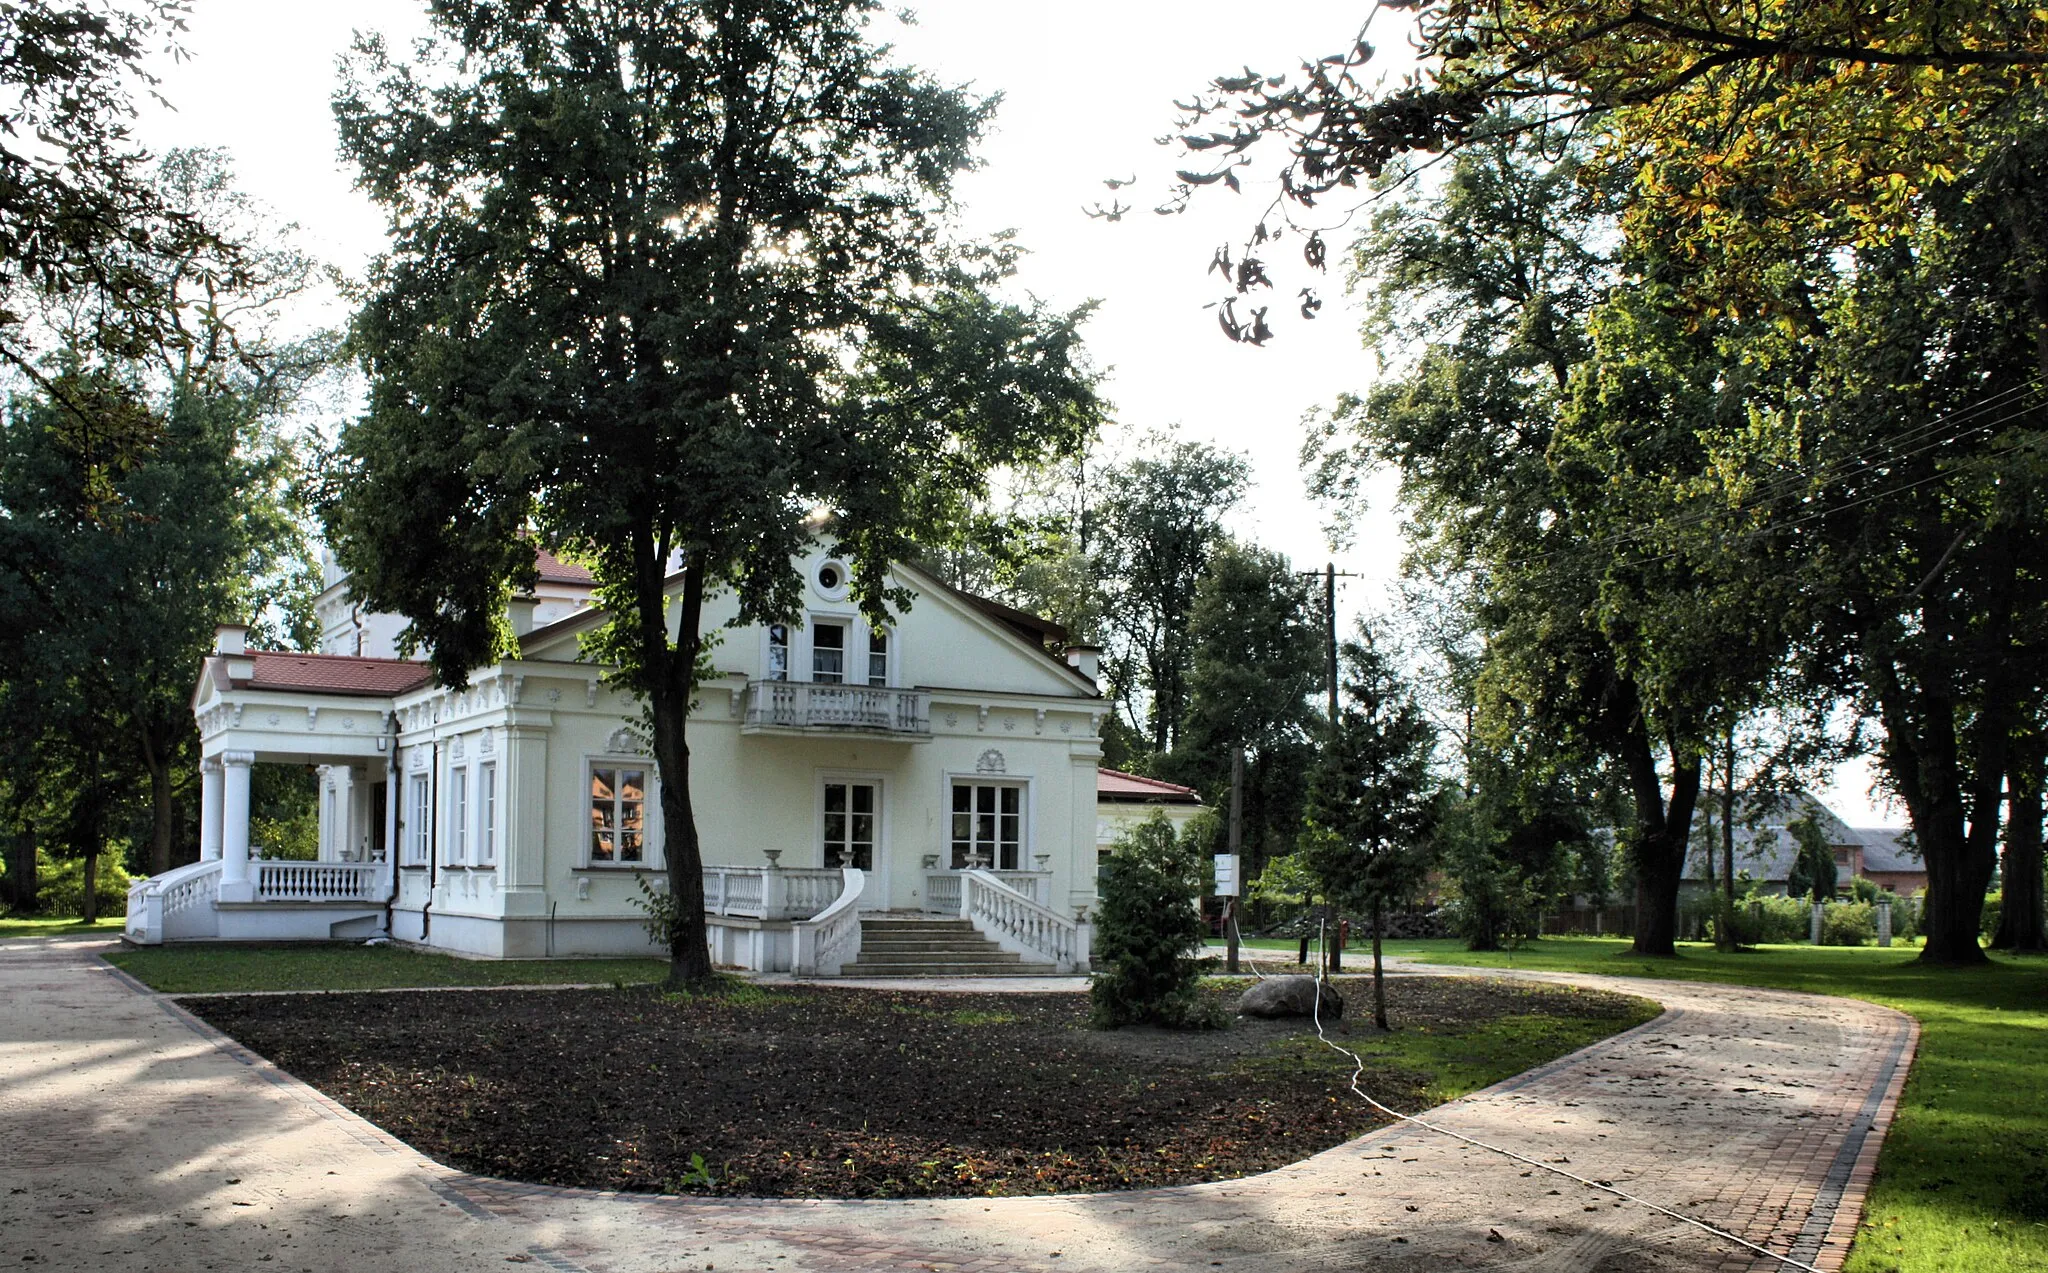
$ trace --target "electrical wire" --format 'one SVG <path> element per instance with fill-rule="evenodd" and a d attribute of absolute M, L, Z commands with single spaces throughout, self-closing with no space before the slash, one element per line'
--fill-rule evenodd
<path fill-rule="evenodd" d="M 1316 942 L 1316 992 L 1312 997 L 1312 1017 L 1319 1041 L 1354 1063 L 1347 1085 L 1351 1092 L 1376 1110 L 1396 1120 L 1608 1194 L 1703 1231 L 1709 1235 L 1803 1273 L 1822 1273 L 1818 1266 L 1781 1254 L 1712 1224 L 1624 1190 L 1605 1182 L 1584 1177 L 1559 1167 L 1392 1108 L 1374 1098 L 1359 1085 L 1366 1064 L 1358 1054 L 1329 1039 L 1320 1017 L 1321 987 L 1327 966 L 1325 925 L 1319 921 Z M 1253 959 L 1245 958 L 1256 976 L 1264 980 Z"/>

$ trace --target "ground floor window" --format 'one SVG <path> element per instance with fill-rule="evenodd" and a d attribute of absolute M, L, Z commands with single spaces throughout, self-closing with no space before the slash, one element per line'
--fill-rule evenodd
<path fill-rule="evenodd" d="M 431 826 L 433 810 L 430 777 L 424 773 L 411 777 L 413 821 L 411 835 L 407 838 L 411 863 L 419 865 L 426 865 L 430 849 Z"/>
<path fill-rule="evenodd" d="M 957 870 L 973 866 L 1006 871 L 1019 869 L 1023 833 L 1022 789 L 1019 785 L 961 780 L 953 782 L 951 797 L 951 868 Z"/>
<path fill-rule="evenodd" d="M 592 865 L 638 865 L 645 861 L 646 770 L 638 768 L 600 764 L 590 767 L 590 836 L 589 860 Z"/>
<path fill-rule="evenodd" d="M 451 816 L 451 849 L 448 860 L 452 864 L 461 864 L 467 861 L 470 835 L 469 820 L 469 771 L 462 767 L 455 767 L 451 774 L 452 787 Z"/>
<path fill-rule="evenodd" d="M 486 762 L 479 767 L 478 778 L 479 827 L 477 843 L 477 860 L 480 865 L 490 866 L 495 864 L 496 783 L 497 767 L 495 762 Z"/>
<path fill-rule="evenodd" d="M 823 865 L 828 868 L 854 867 L 863 870 L 872 870 L 878 818 L 878 786 L 872 783 L 828 780 L 824 785 L 822 842 L 823 846 Z"/>

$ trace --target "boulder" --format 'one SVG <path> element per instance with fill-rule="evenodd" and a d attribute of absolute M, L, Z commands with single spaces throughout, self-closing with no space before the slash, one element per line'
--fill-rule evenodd
<path fill-rule="evenodd" d="M 1237 1008 L 1238 1014 L 1263 1018 L 1310 1017 L 1318 1013 L 1316 1000 L 1320 986 L 1320 1016 L 1330 1019 L 1341 1018 L 1344 1006 L 1343 996 L 1329 983 L 1304 974 L 1264 979 L 1256 983 L 1243 994 Z"/>

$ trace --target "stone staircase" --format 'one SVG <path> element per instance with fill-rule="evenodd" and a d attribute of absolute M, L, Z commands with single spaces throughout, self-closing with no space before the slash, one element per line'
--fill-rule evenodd
<path fill-rule="evenodd" d="M 977 977 L 1057 975 L 1054 964 L 1025 962 L 1018 954 L 1003 950 L 997 943 L 981 935 L 967 919 L 906 916 L 864 916 L 861 921 L 861 943 L 858 960 L 841 967 L 842 977 Z"/>

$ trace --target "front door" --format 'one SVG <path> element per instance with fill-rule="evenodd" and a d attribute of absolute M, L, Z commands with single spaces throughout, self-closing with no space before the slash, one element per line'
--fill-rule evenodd
<path fill-rule="evenodd" d="M 879 784 L 852 780 L 826 780 L 823 793 L 822 862 L 826 868 L 856 867 L 863 870 L 872 870 L 880 813 Z"/>

